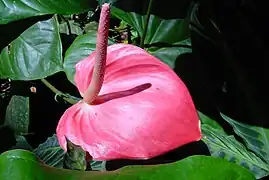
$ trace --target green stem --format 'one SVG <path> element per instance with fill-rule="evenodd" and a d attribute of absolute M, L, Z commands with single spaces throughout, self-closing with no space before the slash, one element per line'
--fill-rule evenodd
<path fill-rule="evenodd" d="M 60 91 L 51 84 L 46 80 L 45 79 L 41 79 L 41 82 L 45 85 L 53 92 L 57 95 L 63 96 L 62 97 L 63 99 L 71 104 L 76 104 L 77 102 L 77 101 L 71 98 L 65 97 L 66 95 Z"/>
<path fill-rule="evenodd" d="M 142 36 L 140 43 L 140 47 L 143 48 L 144 48 L 144 42 L 146 37 L 149 21 L 150 17 L 150 13 L 153 1 L 154 0 L 149 0 L 149 4 L 147 9 L 146 18 L 146 22 Z"/>

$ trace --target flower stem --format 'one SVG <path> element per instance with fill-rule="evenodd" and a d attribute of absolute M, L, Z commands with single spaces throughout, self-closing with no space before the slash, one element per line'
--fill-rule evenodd
<path fill-rule="evenodd" d="M 110 19 L 110 4 L 106 3 L 102 5 L 102 6 L 97 35 L 96 50 L 96 54 L 94 68 L 93 75 L 89 86 L 84 95 L 83 99 L 86 103 L 91 104 L 93 103 L 96 98 L 97 98 L 102 86 L 104 79 L 106 64 L 108 40 L 108 36 Z"/>
<path fill-rule="evenodd" d="M 78 101 L 72 98 L 69 98 L 68 95 L 67 95 L 64 93 L 63 93 L 56 88 L 50 83 L 46 80 L 45 79 L 41 79 L 41 82 L 45 85 L 53 92 L 57 95 L 60 95 L 63 99 L 71 104 L 76 104 Z"/>
<path fill-rule="evenodd" d="M 146 15 L 146 22 L 142 36 L 140 43 L 140 47 L 143 48 L 144 48 L 144 42 L 146 37 L 149 21 L 150 17 L 150 13 L 153 1 L 154 0 L 149 0 L 149 2 Z"/>

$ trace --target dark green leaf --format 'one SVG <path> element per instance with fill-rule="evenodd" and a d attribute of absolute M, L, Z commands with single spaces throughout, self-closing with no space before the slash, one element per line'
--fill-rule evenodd
<path fill-rule="evenodd" d="M 172 67 L 175 65 L 176 58 L 180 55 L 191 52 L 191 42 L 189 38 L 188 27 L 188 21 L 183 19 L 179 19 L 165 20 L 151 14 L 149 21 L 146 37 L 144 42 L 145 46 L 149 52 Z M 112 14 L 118 18 L 126 22 L 137 31 L 140 37 L 142 37 L 146 23 L 146 15 L 140 15 L 136 13 L 132 12 L 125 12 L 117 8 L 113 7 L 112 10 Z"/>
<path fill-rule="evenodd" d="M 96 48 L 96 31 L 89 31 L 87 34 L 78 36 L 72 44 L 68 49 L 65 54 L 64 63 L 64 69 L 70 82 L 74 83 L 74 81 L 75 67 L 76 63 L 90 55 Z M 113 44 L 114 43 L 110 40 L 109 39 L 109 44 Z"/>
<path fill-rule="evenodd" d="M 104 172 L 76 171 L 59 169 L 42 165 L 34 155 L 30 152 L 22 150 L 11 150 L 0 155 L 0 180 L 7 180 L 14 179 L 19 180 L 36 180 L 34 179 L 43 180 L 89 180 L 93 179 L 104 180 L 136 180 L 140 179 L 142 180 L 151 179 L 160 180 L 169 178 L 171 180 L 207 180 L 211 179 L 228 180 L 251 180 L 255 178 L 248 170 L 235 164 L 222 159 L 206 156 L 193 156 L 174 163 L 151 166 L 128 166 L 112 172 Z"/>
<path fill-rule="evenodd" d="M 253 153 L 247 150 L 246 147 L 235 139 L 234 136 L 229 136 L 223 131 L 218 130 L 211 126 L 206 124 L 202 124 L 203 141 L 206 143 L 209 149 L 212 156 L 226 159 L 231 162 L 238 164 L 248 169 L 254 174 L 255 174 L 256 178 L 260 178 L 265 176 L 268 175 L 269 169 L 269 165 L 267 164 L 258 157 Z"/>
<path fill-rule="evenodd" d="M 224 131 L 222 127 L 214 120 L 202 113 L 203 112 L 198 111 L 198 113 L 200 120 L 202 124 L 205 124 L 209 126 L 218 130 L 219 130 L 224 133 Z"/>
<path fill-rule="evenodd" d="M 63 0 L 48 0 L 44 1 L 38 0 L 0 0 L 0 24 L 5 24 L 9 22 L 34 16 L 49 14 L 72 14 L 76 13 L 85 12 L 91 8 L 91 2 L 93 2 L 94 1 L 86 0 L 67 0 L 69 1 Z"/>
<path fill-rule="evenodd" d="M 228 122 L 234 129 L 234 130 L 238 136 L 240 136 L 245 142 L 248 148 L 253 151 L 260 157 L 268 163 L 269 163 L 269 129 L 264 128 L 255 126 L 252 126 L 242 123 L 236 121 L 221 113 L 222 118 Z"/>
<path fill-rule="evenodd" d="M 38 157 L 46 164 L 50 166 L 55 167 L 62 168 L 63 166 L 63 158 L 65 153 L 63 149 L 62 150 L 58 143 L 57 137 L 56 135 L 52 135 L 54 136 L 48 138 L 43 144 L 41 144 L 33 151 L 37 157 Z"/>
<path fill-rule="evenodd" d="M 14 132 L 18 134 L 22 133 L 26 133 L 28 132 L 29 118 L 29 97 L 26 97 L 14 95 L 11 99 L 7 107 L 6 112 L 5 121 L 5 125 L 6 125 L 11 128 Z"/>
<path fill-rule="evenodd" d="M 80 25 L 73 20 L 72 20 L 68 21 L 68 22 L 70 26 L 71 34 L 81 35 L 83 33 L 83 29 L 79 26 Z M 62 22 L 59 26 L 60 33 L 64 33 L 69 35 L 70 34 L 69 29 L 67 22 L 63 21 L 65 22 Z"/>
<path fill-rule="evenodd" d="M 182 19 L 165 20 L 153 15 L 151 15 L 149 21 L 147 33 L 147 35 L 145 39 L 145 44 L 151 44 L 159 42 L 173 44 L 189 38 L 188 29 L 188 23 L 186 20 Z M 143 34 L 143 33 L 146 23 L 146 15 L 140 15 L 136 13 L 132 12 L 124 12 L 124 11 L 114 7 L 112 7 L 112 13 L 113 15 L 129 24 L 132 27 L 137 30 L 138 33 L 141 38 Z"/>
<path fill-rule="evenodd" d="M 191 41 L 190 39 L 186 39 L 174 44 L 170 46 L 166 47 L 166 45 L 163 45 L 163 48 L 161 44 L 159 47 L 151 47 L 147 49 L 147 51 L 167 64 L 171 67 L 173 68 L 178 57 L 184 54 L 193 52 L 192 51 L 191 46 Z M 174 46 L 176 47 L 173 47 Z"/>
<path fill-rule="evenodd" d="M 73 144 L 70 140 L 66 138 L 67 144 L 67 152 L 64 157 L 64 167 L 65 169 L 78 170 L 85 171 L 87 167 L 86 154 L 86 153 L 80 146 Z"/>
<path fill-rule="evenodd" d="M 20 135 L 16 135 L 15 137 L 17 142 L 15 146 L 12 147 L 12 149 L 22 149 L 32 151 L 33 149 L 30 144 L 29 144 L 24 136 Z"/>
<path fill-rule="evenodd" d="M 60 39 L 58 26 L 57 22 L 55 18 L 51 18 L 50 20 L 42 21 L 37 23 L 29 28 L 10 44 L 10 47 L 4 48 L 0 55 L 0 78 L 9 78 L 15 80 L 31 80 L 43 78 L 51 75 L 61 70 L 62 68 L 62 48 Z"/>
<path fill-rule="evenodd" d="M 86 33 L 90 32 L 89 33 L 92 31 L 97 31 L 98 27 L 98 23 L 94 21 L 90 22 L 86 24 L 85 25 L 84 29 Z"/>
<path fill-rule="evenodd" d="M 200 6 L 200 3 L 199 3 L 192 5 L 192 9 L 190 15 L 190 23 L 189 28 L 191 32 L 192 30 L 196 34 L 200 36 L 206 40 L 209 41 L 214 44 L 218 44 L 221 42 L 218 42 L 220 38 L 220 30 L 215 22 L 209 17 L 208 17 L 206 21 L 200 21 L 201 19 L 198 14 Z"/>
<path fill-rule="evenodd" d="M 130 28 L 130 32 L 129 36 L 131 36 L 131 41 L 134 45 L 135 43 L 136 45 L 135 40 L 139 38 L 138 33 L 135 29 L 134 31 L 134 28 Z M 118 27 L 116 28 L 119 30 L 127 29 L 128 28 L 128 24 L 124 21 L 121 21 Z"/>
<path fill-rule="evenodd" d="M 94 160 L 90 161 L 90 165 L 92 170 L 97 171 L 106 171 L 106 161 L 92 161 Z"/>
<path fill-rule="evenodd" d="M 41 159 L 44 163 L 50 166 L 59 168 L 63 168 L 63 165 L 65 153 L 64 151 L 59 145 L 57 138 L 58 137 L 54 134 L 53 136 L 48 138 L 43 144 L 41 144 L 33 151 L 37 157 Z M 105 171 L 105 165 L 106 161 L 95 161 L 91 160 L 90 163 L 92 170 L 101 171 Z"/>

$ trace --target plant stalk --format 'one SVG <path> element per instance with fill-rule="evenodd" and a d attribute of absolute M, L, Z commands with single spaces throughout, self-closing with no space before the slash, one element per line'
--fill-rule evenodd
<path fill-rule="evenodd" d="M 57 95 L 63 96 L 61 97 L 66 101 L 71 104 L 76 104 L 77 102 L 77 101 L 71 98 L 66 97 L 66 95 L 53 86 L 53 85 L 46 80 L 45 79 L 41 79 L 41 82 L 45 85 L 53 92 Z"/>

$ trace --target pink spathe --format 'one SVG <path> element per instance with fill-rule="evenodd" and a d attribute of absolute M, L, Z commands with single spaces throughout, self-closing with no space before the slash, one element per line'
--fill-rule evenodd
<path fill-rule="evenodd" d="M 188 90 L 184 84 L 171 68 L 159 60 L 142 49 L 133 45 L 123 44 L 116 44 L 108 47 L 107 51 L 106 70 L 104 76 L 103 83 L 99 95 L 91 105 L 81 101 L 66 110 L 59 122 L 57 129 L 57 135 L 59 143 L 64 150 L 66 150 L 66 141 L 65 136 L 73 143 L 80 146 L 92 156 L 94 160 L 129 159 L 145 159 L 152 158 L 191 142 L 201 140 L 201 135 L 200 122 L 194 105 Z M 83 97 L 91 82 L 94 68 L 96 52 L 94 52 L 76 65 L 75 84 Z"/>
<path fill-rule="evenodd" d="M 99 27 L 98 28 L 96 50 L 85 59 L 76 64 L 75 83 L 83 98 L 83 100 L 74 105 L 65 111 L 58 124 L 57 131 L 57 135 L 59 143 L 64 150 L 66 150 L 66 137 L 73 143 L 80 146 L 91 155 L 93 159 L 98 160 L 127 159 L 148 159 L 165 153 L 190 142 L 201 140 L 200 122 L 190 95 L 184 84 L 171 68 L 159 60 L 142 49 L 133 45 L 123 44 L 117 44 L 107 47 L 110 10 L 110 4 L 104 4 L 101 11 Z"/>

